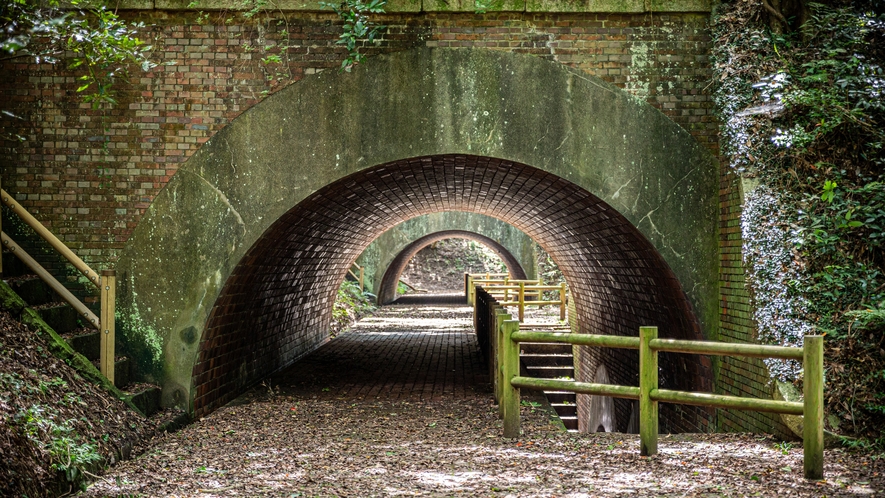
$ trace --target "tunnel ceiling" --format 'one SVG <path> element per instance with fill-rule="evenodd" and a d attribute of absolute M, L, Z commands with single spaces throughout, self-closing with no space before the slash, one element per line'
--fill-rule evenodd
<path fill-rule="evenodd" d="M 664 337 L 700 337 L 699 327 L 679 283 L 656 250 L 621 214 L 579 186 L 539 169 L 509 161 L 469 155 L 436 155 L 392 162 L 358 172 L 319 190 L 278 219 L 245 255 L 233 271 L 211 311 L 194 369 L 195 409 L 199 414 L 225 403 L 250 384 L 287 365 L 327 338 L 335 294 L 349 266 L 373 239 L 396 224 L 413 217 L 437 211 L 472 211 L 501 219 L 530 235 L 556 260 L 570 284 L 582 332 L 635 335 L 641 325 L 658 325 Z"/>
<path fill-rule="evenodd" d="M 424 248 L 435 242 L 451 238 L 461 238 L 476 241 L 486 246 L 498 256 L 506 266 L 513 279 L 526 279 L 526 273 L 515 256 L 503 246 L 496 241 L 486 236 L 472 232 L 461 230 L 447 230 L 429 234 L 416 240 L 401 250 L 391 262 L 384 273 L 379 287 L 378 300 L 380 304 L 388 304 L 396 299 L 396 288 L 402 274 L 413 257 Z"/>

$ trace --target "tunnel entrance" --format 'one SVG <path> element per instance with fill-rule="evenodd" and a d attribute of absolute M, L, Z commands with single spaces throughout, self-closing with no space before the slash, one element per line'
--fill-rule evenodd
<path fill-rule="evenodd" d="M 501 260 L 512 277 L 518 279 L 526 279 L 526 273 L 515 256 L 501 244 L 486 236 L 472 232 L 460 230 L 448 230 L 435 233 L 422 237 L 405 247 L 392 261 L 382 277 L 378 294 L 378 304 L 389 304 L 397 298 L 397 285 L 409 265 L 420 252 L 437 242 L 455 238 L 478 242 L 488 248 Z M 463 289 L 463 273 L 467 268 L 463 267 L 457 268 L 453 267 L 449 268 L 453 273 L 459 273 L 454 284 L 449 286 L 448 291 L 458 291 Z M 453 260 L 449 265 L 454 265 Z"/>
<path fill-rule="evenodd" d="M 437 155 L 400 160 L 370 168 L 337 181 L 309 196 L 277 220 L 251 248 L 233 270 L 210 313 L 193 372 L 197 415 L 225 404 L 245 388 L 307 354 L 327 339 L 334 296 L 349 266 L 375 237 L 404 220 L 437 211 L 472 211 L 497 218 L 515 226 L 537 241 L 556 261 L 571 286 L 579 332 L 636 336 L 640 325 L 657 324 L 662 337 L 701 338 L 701 330 L 681 286 L 659 253 L 626 218 L 595 196 L 566 179 L 524 164 L 488 157 L 465 155 Z M 712 384 L 710 367 L 693 358 L 674 355 L 662 359 L 661 387 L 690 390 L 709 390 Z M 662 429 L 677 432 L 704 430 L 709 418 L 704 412 L 693 410 L 670 411 L 661 407 Z M 599 357 L 615 384 L 637 384 L 636 356 L 617 352 Z M 617 417 L 627 421 L 628 413 Z"/>

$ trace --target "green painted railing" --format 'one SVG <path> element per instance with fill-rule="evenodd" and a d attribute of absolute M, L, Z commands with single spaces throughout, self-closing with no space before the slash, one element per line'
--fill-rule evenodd
<path fill-rule="evenodd" d="M 657 327 L 641 327 L 639 337 L 556 333 L 537 331 L 520 331 L 518 320 L 512 320 L 510 315 L 501 312 L 497 314 L 496 352 L 496 394 L 504 424 L 504 437 L 517 438 L 520 430 L 520 388 L 540 390 L 555 390 L 639 400 L 640 436 L 640 454 L 644 456 L 657 454 L 658 424 L 658 403 L 663 402 L 733 409 L 760 411 L 804 416 L 803 425 L 804 466 L 805 478 L 812 479 L 823 479 L 823 336 L 804 336 L 804 348 L 665 339 L 657 339 Z M 674 352 L 694 354 L 802 360 L 804 369 L 804 403 L 748 398 L 714 394 L 658 389 L 658 352 Z M 640 385 L 637 387 L 524 377 L 520 376 L 519 342 L 554 343 L 639 350 Z"/>

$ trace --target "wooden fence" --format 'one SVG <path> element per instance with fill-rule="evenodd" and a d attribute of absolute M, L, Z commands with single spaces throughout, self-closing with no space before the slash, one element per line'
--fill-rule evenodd
<path fill-rule="evenodd" d="M 511 279 L 507 276 L 499 277 L 500 274 L 473 274 L 465 273 L 465 289 L 468 305 L 474 305 L 477 288 L 481 287 L 486 292 L 495 298 L 500 306 L 517 306 L 519 321 L 524 321 L 525 306 L 543 306 L 552 305 L 559 306 L 560 312 L 560 320 L 566 320 L 567 288 L 565 282 L 558 285 L 541 285 L 539 280 L 521 280 Z M 559 298 L 554 300 L 542 300 L 544 291 L 555 291 Z"/>

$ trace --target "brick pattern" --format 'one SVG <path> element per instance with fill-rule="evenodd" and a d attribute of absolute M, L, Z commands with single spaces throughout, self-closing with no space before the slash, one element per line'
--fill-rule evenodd
<path fill-rule="evenodd" d="M 437 307 L 411 306 L 389 306 L 361 321 L 351 330 L 334 339 L 275 377 L 272 383 L 285 389 L 328 399 L 349 398 L 426 401 L 447 398 L 465 399 L 488 391 L 489 381 L 487 369 L 479 350 L 472 326 L 472 308 L 463 305 L 442 311 Z M 408 325 L 396 325 L 404 316 L 409 319 Z"/>
<path fill-rule="evenodd" d="M 740 222 L 742 200 L 738 179 L 723 162 L 720 184 L 720 341 L 754 343 L 757 330 L 750 301 L 750 297 L 745 286 L 744 270 L 742 264 L 742 240 Z M 720 365 L 718 387 L 723 394 L 766 399 L 771 397 L 772 387 L 768 371 L 761 359 L 723 357 Z M 717 425 L 719 430 L 733 432 L 769 432 L 790 440 L 794 437 L 790 431 L 781 421 L 779 415 L 759 412 L 728 410 L 719 410 Z"/>
<path fill-rule="evenodd" d="M 53 66 L 14 59 L 0 62 L 0 95 L 4 109 L 24 119 L 0 118 L 0 172 L 4 186 L 89 263 L 102 267 L 112 264 L 150 202 L 183 162 L 217 131 L 268 94 L 311 73 L 337 68 L 344 54 L 335 44 L 341 25 L 331 13 L 263 13 L 248 20 L 237 13 L 214 13 L 202 21 L 195 12 L 169 11 L 122 11 L 122 17 L 147 23 L 142 38 L 155 47 L 153 59 L 164 64 L 145 74 L 134 69 L 129 83 L 116 83 L 118 106 L 94 110 L 77 98 L 78 75 Z M 369 55 L 421 47 L 475 47 L 529 54 L 576 67 L 621 87 L 656 106 L 715 151 L 718 145 L 709 96 L 703 91 L 710 77 L 709 46 L 705 16 L 694 14 L 607 14 L 434 13 L 385 15 L 379 20 L 388 26 L 379 46 L 365 50 Z"/>
<path fill-rule="evenodd" d="M 663 337 L 698 338 L 701 333 L 676 279 L 658 254 L 625 218 L 576 185 L 530 166 L 475 156 L 447 155 L 410 159 L 368 169 L 322 188 L 278 220 L 250 250 L 233 272 L 210 315 L 194 371 L 197 414 L 205 413 L 232 399 L 244 387 L 290 363 L 322 340 L 329 328 L 329 309 L 339 283 L 353 260 L 372 239 L 407 218 L 442 210 L 472 210 L 512 224 L 539 242 L 557 261 L 570 283 L 582 332 L 637 335 L 639 325 L 658 323 Z M 692 356 L 686 361 L 662 358 L 662 385 L 697 390 L 711 386 L 712 371 Z M 629 356 L 612 356 L 605 359 L 615 383 L 626 383 L 637 374 L 636 358 Z M 704 426 L 692 412 L 678 427 Z M 501 186 L 490 192 L 483 186 L 489 183 Z"/>
<path fill-rule="evenodd" d="M 379 300 L 383 304 L 391 302 L 396 298 L 396 287 L 403 272 L 412 258 L 422 249 L 435 242 L 450 238 L 461 238 L 476 241 L 488 247 L 498 255 L 507 267 L 513 278 L 518 279 L 526 279 L 526 273 L 516 258 L 503 246 L 491 238 L 472 232 L 457 230 L 448 230 L 427 235 L 416 240 L 401 250 L 391 262 L 381 279 L 378 295 Z"/>

